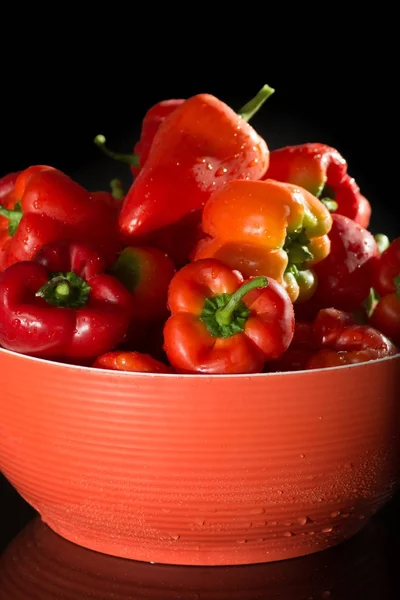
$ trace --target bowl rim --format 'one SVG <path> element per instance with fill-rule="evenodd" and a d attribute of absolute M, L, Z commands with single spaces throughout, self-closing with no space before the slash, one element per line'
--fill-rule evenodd
<path fill-rule="evenodd" d="M 103 369 L 98 367 L 77 365 L 43 358 L 36 357 L 13 351 L 0 347 L 0 359 L 2 354 L 13 356 L 23 361 L 49 365 L 53 368 L 61 367 L 68 370 L 76 370 L 91 373 L 97 372 L 100 376 L 107 376 L 135 378 L 140 377 L 154 379 L 173 379 L 171 380 L 192 379 L 198 380 L 207 379 L 250 379 L 277 378 L 299 376 L 303 376 L 312 374 L 363 368 L 369 365 L 379 364 L 400 359 L 400 351 L 393 355 L 381 358 L 348 365 L 343 365 L 306 370 L 268 372 L 256 373 L 222 374 L 196 373 L 198 374 L 174 373 L 158 373 L 142 372 L 122 371 L 110 369 Z"/>

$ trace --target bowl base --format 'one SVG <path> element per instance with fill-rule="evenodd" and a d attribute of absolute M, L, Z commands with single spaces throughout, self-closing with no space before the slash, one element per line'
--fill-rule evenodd
<path fill-rule="evenodd" d="M 136 540 L 123 544 L 119 541 L 92 536 L 82 531 L 72 531 L 63 524 L 53 522 L 42 518 L 43 522 L 58 535 L 68 541 L 85 548 L 102 554 L 141 562 L 185 566 L 235 566 L 257 564 L 274 562 L 297 558 L 326 550 L 340 544 L 356 535 L 370 520 L 366 519 L 361 523 L 356 519 L 353 524 L 348 523 L 345 531 L 325 533 L 316 533 L 293 536 L 286 539 L 287 543 L 282 546 L 282 540 L 239 543 L 232 548 L 220 549 L 211 549 L 207 547 L 188 547 L 178 540 L 173 543 L 168 543 L 162 548 L 139 547 Z"/>

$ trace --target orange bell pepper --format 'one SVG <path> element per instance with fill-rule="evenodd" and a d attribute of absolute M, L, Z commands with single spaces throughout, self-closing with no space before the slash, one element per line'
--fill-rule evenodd
<path fill-rule="evenodd" d="M 321 201 L 303 188 L 293 185 L 268 179 L 264 181 L 237 180 L 226 183 L 224 187 L 213 193 L 204 207 L 202 223 L 203 229 L 207 236 L 198 243 L 192 256 L 193 260 L 208 258 L 217 258 L 233 269 L 239 270 L 246 278 L 260 275 L 272 277 L 286 288 L 292 301 L 304 301 L 312 295 L 317 285 L 316 278 L 311 267 L 329 254 L 330 242 L 327 235 L 332 225 L 332 218 L 329 211 Z"/>

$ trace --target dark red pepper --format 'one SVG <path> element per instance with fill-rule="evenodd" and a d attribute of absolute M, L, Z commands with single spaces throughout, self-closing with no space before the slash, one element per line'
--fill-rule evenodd
<path fill-rule="evenodd" d="M 331 245 L 330 252 L 327 257 L 313 267 L 317 277 L 317 285 L 316 290 L 311 298 L 303 303 L 296 304 L 296 316 L 301 320 L 312 320 L 320 309 L 332 307 L 348 312 L 360 311 L 363 302 L 367 297 L 372 284 L 375 260 L 378 255 L 378 247 L 373 235 L 354 221 L 342 215 L 333 213 L 332 218 L 332 227 L 328 235 Z"/>
<path fill-rule="evenodd" d="M 167 300 L 169 284 L 175 273 L 175 267 L 171 259 L 159 249 L 150 247 L 138 247 L 126 247 L 120 254 L 110 272 L 123 283 L 132 295 L 132 301 L 134 312 L 132 323 L 132 330 L 145 329 L 151 324 L 166 320 L 168 316 Z"/>
<path fill-rule="evenodd" d="M 33 261 L 22 261 L 11 266 L 0 274 L 0 345 L 9 350 L 38 357 L 61 359 L 70 359 L 75 361 L 92 359 L 111 350 L 124 339 L 132 316 L 132 299 L 130 294 L 116 278 L 104 272 L 105 266 L 103 259 L 98 253 L 82 244 L 59 241 L 43 247 Z"/>
<path fill-rule="evenodd" d="M 294 337 L 289 347 L 281 357 L 267 365 L 268 371 L 293 371 L 332 367 L 369 361 L 397 354 L 398 348 L 381 332 L 369 325 L 359 323 L 356 315 L 332 308 L 320 310 L 312 322 L 296 321 Z"/>
<path fill-rule="evenodd" d="M 373 286 L 371 290 L 370 301 L 366 306 L 370 324 L 378 329 L 388 337 L 396 344 L 400 345 L 400 237 L 396 237 L 380 255 L 374 263 L 374 271 Z"/>

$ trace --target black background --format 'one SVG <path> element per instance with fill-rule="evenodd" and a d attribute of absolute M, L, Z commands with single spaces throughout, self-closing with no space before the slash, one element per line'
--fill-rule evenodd
<path fill-rule="evenodd" d="M 47 164 L 60 168 L 89 188 L 107 188 L 109 176 L 122 176 L 126 186 L 131 182 L 128 168 L 105 160 L 93 143 L 95 134 L 104 133 L 110 146 L 129 153 L 138 137 L 142 118 L 152 104 L 167 98 L 186 98 L 200 92 L 213 93 L 237 110 L 266 82 L 277 90 L 252 121 L 252 125 L 263 135 L 271 148 L 310 141 L 322 142 L 336 147 L 348 161 L 349 171 L 373 205 L 372 232 L 384 231 L 393 237 L 400 232 L 392 212 L 396 207 L 396 171 L 395 130 L 397 119 L 395 108 L 395 79 L 385 76 L 382 66 L 388 60 L 385 46 L 370 47 L 373 58 L 367 52 L 368 46 L 355 44 L 351 50 L 336 40 L 336 45 L 292 48 L 295 54 L 284 60 L 266 51 L 264 58 L 255 48 L 254 55 L 229 57 L 224 50 L 207 52 L 184 45 L 180 48 L 154 46 L 155 39 L 148 39 L 148 46 L 135 52 L 135 43 L 127 52 L 127 39 L 121 49 L 112 39 L 107 46 L 104 38 L 99 38 L 89 55 L 72 48 L 53 59 L 51 53 L 27 69 L 16 60 L 6 64 L 0 101 L 5 115 L 1 132 L 1 174 L 21 169 L 33 164 Z"/>

